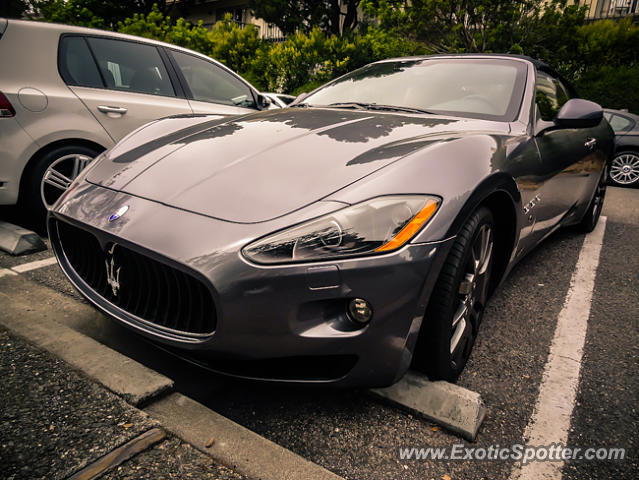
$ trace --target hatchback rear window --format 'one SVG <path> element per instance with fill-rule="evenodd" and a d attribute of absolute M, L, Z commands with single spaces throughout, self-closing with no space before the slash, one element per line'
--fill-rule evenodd
<path fill-rule="evenodd" d="M 99 72 L 84 38 L 77 36 L 66 36 L 61 39 L 59 60 L 60 72 L 66 83 L 72 85 L 97 88 L 104 88 Z"/>
<path fill-rule="evenodd" d="M 166 96 L 176 96 L 167 71 L 156 47 L 133 42 L 89 37 L 88 41 L 108 89 L 143 93 Z"/>

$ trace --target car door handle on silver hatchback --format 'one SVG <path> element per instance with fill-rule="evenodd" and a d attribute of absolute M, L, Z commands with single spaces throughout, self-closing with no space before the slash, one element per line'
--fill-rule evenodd
<path fill-rule="evenodd" d="M 594 150 L 597 144 L 597 140 L 594 138 L 589 138 L 584 144 L 585 147 L 589 150 Z"/>
<path fill-rule="evenodd" d="M 127 108 L 121 107 L 115 107 L 111 106 L 99 105 L 98 110 L 104 113 L 114 113 L 123 115 L 127 112 Z"/>

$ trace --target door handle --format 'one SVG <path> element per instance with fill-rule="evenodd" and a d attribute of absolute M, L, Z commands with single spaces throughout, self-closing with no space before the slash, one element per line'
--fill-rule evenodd
<path fill-rule="evenodd" d="M 121 107 L 115 107 L 111 106 L 99 105 L 98 110 L 104 113 L 111 113 L 124 114 L 127 112 L 127 108 Z"/>
<path fill-rule="evenodd" d="M 597 140 L 595 138 L 591 138 L 583 144 L 589 150 L 594 150 L 597 144 Z"/>

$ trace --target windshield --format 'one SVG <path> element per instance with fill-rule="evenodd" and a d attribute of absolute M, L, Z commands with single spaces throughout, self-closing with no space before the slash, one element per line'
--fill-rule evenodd
<path fill-rule="evenodd" d="M 404 60 L 372 64 L 352 72 L 330 83 L 304 99 L 303 104 L 311 106 L 333 106 L 345 108 L 362 108 L 380 106 L 388 107 L 392 106 L 425 111 L 431 113 L 473 117 L 501 121 L 513 121 L 517 117 L 525 85 L 526 64 L 516 60 L 484 58 L 448 59 Z"/>

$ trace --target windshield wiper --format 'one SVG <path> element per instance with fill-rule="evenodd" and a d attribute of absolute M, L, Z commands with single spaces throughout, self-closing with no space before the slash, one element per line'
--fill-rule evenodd
<path fill-rule="evenodd" d="M 350 102 L 338 102 L 327 105 L 328 107 L 337 108 L 347 108 L 363 110 L 393 111 L 414 113 L 427 114 L 432 114 L 432 112 L 418 108 L 399 106 L 378 104 L 376 103 Z"/>
<path fill-rule="evenodd" d="M 326 107 L 337 108 L 345 108 L 363 110 L 368 110 L 371 104 L 367 103 L 355 102 L 337 102 L 326 105 Z"/>

